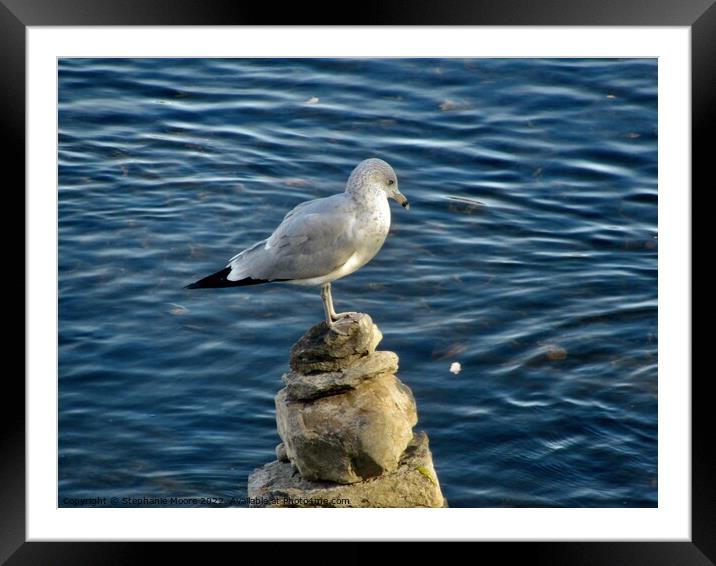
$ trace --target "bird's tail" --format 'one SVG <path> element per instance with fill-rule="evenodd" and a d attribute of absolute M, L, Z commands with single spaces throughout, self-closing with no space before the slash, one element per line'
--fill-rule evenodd
<path fill-rule="evenodd" d="M 186 286 L 187 289 L 208 288 L 218 288 L 242 286 L 246 286 L 267 283 L 274 281 L 286 281 L 284 280 L 274 280 L 256 279 L 248 277 L 235 281 L 228 280 L 227 277 L 231 271 L 231 267 L 225 267 L 225 268 Z"/>

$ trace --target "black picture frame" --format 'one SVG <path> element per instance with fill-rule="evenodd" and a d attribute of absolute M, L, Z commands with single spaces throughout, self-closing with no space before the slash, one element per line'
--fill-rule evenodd
<path fill-rule="evenodd" d="M 24 199 L 16 188 L 25 184 L 25 39 L 27 26 L 146 25 L 548 25 L 569 26 L 685 26 L 691 28 L 692 74 L 692 184 L 707 185 L 706 173 L 712 153 L 707 136 L 712 137 L 716 99 L 716 0 L 449 0 L 435 3 L 428 0 L 366 0 L 358 11 L 355 4 L 319 1 L 275 4 L 220 0 L 0 0 L 0 129 L 6 142 L 1 158 L 7 196 L 14 195 L 20 202 L 14 203 L 13 210 L 25 210 Z M 710 397 L 706 389 L 707 375 L 691 374 L 692 381 L 692 534 L 690 542 L 503 542 L 483 543 L 483 551 L 498 551 L 500 562 L 527 561 L 534 563 L 596 565 L 634 564 L 679 566 L 713 564 L 716 559 L 716 492 L 714 478 L 715 444 L 710 437 Z M 183 559 L 214 562 L 220 559 L 213 551 L 207 555 L 206 545 L 158 543 L 25 542 L 25 384 L 16 371 L 7 371 L 3 383 L 3 425 L 0 445 L 0 563 L 10 565 L 33 564 L 132 564 L 152 560 L 168 561 L 176 551 Z M 321 553 L 336 560 L 364 561 L 375 555 L 371 544 L 353 543 L 354 549 L 322 547 Z M 25 289 L 24 256 L 12 263 L 12 278 L 5 272 L 6 289 Z M 25 334 L 12 327 L 13 341 L 25 340 Z"/>

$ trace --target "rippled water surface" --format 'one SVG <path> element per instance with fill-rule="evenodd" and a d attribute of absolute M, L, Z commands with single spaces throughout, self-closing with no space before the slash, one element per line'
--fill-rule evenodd
<path fill-rule="evenodd" d="M 300 201 L 340 192 L 352 168 L 365 157 L 379 156 L 392 164 L 412 208 L 409 213 L 394 205 L 391 233 L 379 255 L 359 272 L 334 284 L 336 308 L 369 312 L 385 334 L 381 347 L 400 354 L 400 377 L 415 392 L 421 429 L 428 432 L 442 488 L 452 507 L 538 506 L 654 507 L 657 501 L 657 60 L 417 59 L 413 60 L 63 59 L 59 65 L 59 506 L 76 497 L 238 497 L 245 495 L 247 475 L 273 458 L 277 439 L 273 402 L 291 345 L 323 315 L 318 289 L 277 284 L 239 289 L 188 291 L 184 285 L 223 266 L 230 256 L 263 237 Z M 449 372 L 453 361 L 462 364 L 459 374 Z"/>

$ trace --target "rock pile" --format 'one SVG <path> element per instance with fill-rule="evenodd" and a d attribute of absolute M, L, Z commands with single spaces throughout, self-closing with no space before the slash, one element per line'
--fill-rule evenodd
<path fill-rule="evenodd" d="M 282 376 L 285 386 L 275 398 L 278 433 L 283 442 L 276 449 L 278 460 L 256 470 L 250 475 L 248 488 L 251 506 L 283 506 L 402 507 L 440 507 L 445 505 L 433 465 L 425 433 L 413 434 L 412 430 L 418 419 L 412 391 L 397 378 L 398 356 L 392 352 L 374 351 L 383 335 L 367 314 L 357 313 L 340 321 L 340 333 L 321 323 L 314 326 L 292 347 L 290 361 L 290 371 Z"/>

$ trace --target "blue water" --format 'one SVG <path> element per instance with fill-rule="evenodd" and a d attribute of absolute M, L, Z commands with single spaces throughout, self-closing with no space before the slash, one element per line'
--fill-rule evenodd
<path fill-rule="evenodd" d="M 59 506 L 76 505 L 71 498 L 110 497 L 213 497 L 220 506 L 246 494 L 247 475 L 273 458 L 277 438 L 273 403 L 292 343 L 323 317 L 318 289 L 278 284 L 226 290 L 185 290 L 184 285 L 223 266 L 231 255 L 267 235 L 290 208 L 302 201 L 342 191 L 349 172 L 362 159 L 376 155 L 391 163 L 413 208 L 408 212 L 393 204 L 392 230 L 379 256 L 358 272 L 333 284 L 336 309 L 369 312 L 385 335 L 380 347 L 400 354 L 400 377 L 416 394 L 420 429 L 428 432 L 441 486 L 452 507 L 655 507 L 657 503 L 657 64 L 655 59 L 296 60 L 253 59 L 60 59 L 59 74 Z M 462 364 L 458 375 L 448 371 L 453 361 Z"/>

